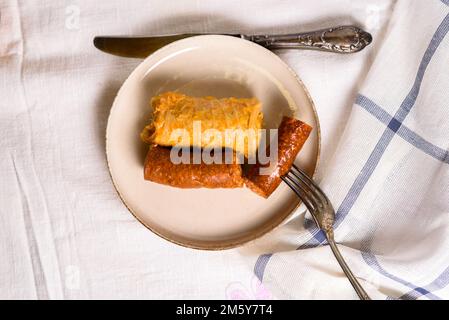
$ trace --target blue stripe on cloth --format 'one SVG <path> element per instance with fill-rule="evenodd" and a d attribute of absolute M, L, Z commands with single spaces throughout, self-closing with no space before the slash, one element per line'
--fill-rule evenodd
<path fill-rule="evenodd" d="M 394 132 L 395 133 L 397 132 L 402 125 L 399 121 L 394 118 L 392 118 L 390 122 L 389 124 L 388 122 L 388 128 Z"/>
<path fill-rule="evenodd" d="M 385 276 L 412 289 L 412 292 L 418 292 L 422 295 L 425 295 L 430 298 L 434 300 L 441 300 L 441 298 L 435 295 L 428 290 L 424 288 L 418 287 L 413 284 L 394 275 L 385 270 L 379 263 L 375 255 L 369 252 L 362 251 L 362 256 L 365 261 L 370 267 L 384 276 Z"/>
<path fill-rule="evenodd" d="M 393 137 L 395 133 L 387 128 L 382 135 L 379 141 L 369 157 L 367 162 L 354 182 L 345 198 L 337 211 L 335 229 L 340 225 L 349 213 L 352 207 L 358 198 L 364 187 L 374 171 Z M 449 13 L 443 20 L 437 29 L 433 36 L 421 62 L 412 88 L 401 105 L 399 109 L 393 118 L 401 125 L 397 128 L 398 132 L 401 130 L 402 124 L 416 102 L 426 70 L 434 54 L 449 30 Z M 255 265 L 255 270 L 262 270 L 258 277 L 262 280 L 265 268 L 272 255 L 268 255 L 264 260 L 260 256 Z M 305 243 L 305 246 L 316 246 L 323 243 L 322 237 L 318 236 L 319 232 L 318 228 L 315 228 L 314 234 L 312 239 Z M 312 243 L 317 240 L 318 244 Z M 415 288 L 418 286 L 412 286 Z"/>
<path fill-rule="evenodd" d="M 449 267 L 448 267 L 437 278 L 429 284 L 421 288 L 416 288 L 400 297 L 399 299 L 408 300 L 414 300 L 419 298 L 422 294 L 423 290 L 430 292 L 438 290 L 445 287 L 449 284 Z"/>
<path fill-rule="evenodd" d="M 413 87 L 401 105 L 397 113 L 392 118 L 399 122 L 401 125 L 398 131 L 402 128 L 402 123 L 405 119 L 415 104 L 420 91 L 421 85 L 427 68 L 433 56 L 441 43 L 449 31 L 449 14 L 445 16 L 445 17 L 434 34 L 421 62 Z M 391 274 L 381 267 L 376 258 L 375 255 L 367 252 L 361 254 L 364 259 L 368 264 L 368 265 L 381 274 L 395 281 L 403 284 L 413 289 L 412 292 L 419 293 L 414 295 L 418 297 L 424 295 L 432 299 L 440 299 L 436 295 L 432 294 L 429 290 L 416 286 Z M 402 132 L 404 137 L 411 136 L 404 133 L 410 134 L 411 130 L 407 130 Z M 434 282 L 438 282 L 439 276 Z M 421 143 L 426 140 L 420 139 Z M 386 114 L 381 113 L 383 117 Z"/>
<path fill-rule="evenodd" d="M 388 146 L 395 134 L 390 128 L 386 128 L 364 166 L 354 182 L 336 213 L 335 229 L 341 224 L 349 213 L 381 159 Z M 415 80 L 413 85 L 394 117 L 395 121 L 394 128 L 401 127 L 403 122 L 415 104 L 420 91 L 422 82 L 424 78 L 425 72 L 431 60 L 437 49 L 445 37 L 449 30 L 449 13 L 441 23 L 434 34 L 426 50 L 419 66 Z M 399 121 L 399 125 L 395 123 Z"/>
<path fill-rule="evenodd" d="M 379 162 L 390 142 L 393 138 L 395 134 L 393 131 L 386 129 L 382 135 L 361 171 L 357 177 L 336 213 L 336 219 L 334 224 L 334 228 L 338 227 L 349 213 L 372 174 L 376 168 Z M 322 233 L 316 226 L 312 229 L 313 234 L 313 238 L 308 241 L 302 246 L 309 247 L 317 240 L 318 240 L 320 244 L 324 243 L 325 238 L 319 235 Z"/>
<path fill-rule="evenodd" d="M 397 134 L 405 140 L 427 154 L 445 163 L 449 164 L 449 150 L 445 150 L 436 146 L 418 135 L 408 128 L 403 125 L 399 130 Z"/>
<path fill-rule="evenodd" d="M 357 177 L 336 213 L 336 220 L 334 226 L 336 228 L 341 224 L 349 213 L 359 196 L 363 190 L 380 161 L 389 144 L 394 136 L 394 132 L 386 128 L 382 135 L 361 171 Z"/>
<path fill-rule="evenodd" d="M 394 117 L 397 120 L 402 123 L 405 119 L 415 104 L 420 91 L 425 72 L 437 49 L 445 37 L 449 30 L 449 15 L 446 15 L 433 36 L 431 41 L 426 51 L 419 67 L 417 75 L 413 86 L 409 93 L 401 105 L 398 111 Z"/>
<path fill-rule="evenodd" d="M 321 230 L 315 227 L 314 229 L 318 230 L 317 232 L 313 234 L 313 237 L 305 243 L 298 247 L 297 250 L 303 249 L 307 249 L 314 248 L 323 244 L 323 243 L 327 243 L 327 240 L 324 232 Z"/>
<path fill-rule="evenodd" d="M 441 148 L 431 143 L 404 125 L 403 125 L 397 130 L 397 135 L 404 139 L 418 149 L 435 158 L 436 159 L 448 164 L 449 164 L 449 151 Z M 380 121 L 386 125 L 389 125 L 393 121 L 393 117 L 386 111 L 371 100 L 363 95 L 359 95 L 356 100 L 356 104 L 360 106 Z"/>
<path fill-rule="evenodd" d="M 304 227 L 312 234 L 312 238 L 308 241 L 298 248 L 299 249 L 309 248 L 318 246 L 322 244 L 326 244 L 327 242 L 323 232 L 318 228 L 313 220 L 309 219 L 306 218 L 304 222 Z"/>
<path fill-rule="evenodd" d="M 375 103 L 364 95 L 359 94 L 356 99 L 356 100 L 355 104 L 361 106 L 382 123 L 387 124 L 391 121 L 392 117 L 389 113 Z"/>
<path fill-rule="evenodd" d="M 266 266 L 272 255 L 273 254 L 266 254 L 259 256 L 259 257 L 255 264 L 254 270 L 254 274 L 256 275 L 260 282 L 262 282 Z"/>
<path fill-rule="evenodd" d="M 442 0 L 440 1 L 449 6 L 449 0 Z"/>

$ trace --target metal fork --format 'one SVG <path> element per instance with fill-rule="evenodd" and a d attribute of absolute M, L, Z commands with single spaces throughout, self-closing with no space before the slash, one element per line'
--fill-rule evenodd
<path fill-rule="evenodd" d="M 317 226 L 324 232 L 331 249 L 334 255 L 345 274 L 361 300 L 370 300 L 370 298 L 356 278 L 348 266 L 340 252 L 335 241 L 333 226 L 335 219 L 335 212 L 333 207 L 325 193 L 316 185 L 312 179 L 307 176 L 304 172 L 300 170 L 297 166 L 293 165 L 288 174 L 282 177 L 282 179 L 296 194 L 302 201 L 310 212 Z"/>

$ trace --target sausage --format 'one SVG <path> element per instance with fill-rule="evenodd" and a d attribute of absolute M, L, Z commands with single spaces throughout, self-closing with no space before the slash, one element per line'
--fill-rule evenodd
<path fill-rule="evenodd" d="M 274 164 L 269 163 L 265 165 L 258 163 L 248 166 L 245 175 L 245 182 L 246 186 L 259 195 L 267 199 L 276 189 L 280 184 L 282 180 L 281 177 L 287 174 L 290 170 L 299 152 L 308 138 L 312 130 L 312 127 L 301 121 L 293 118 L 284 117 L 278 130 L 278 161 Z M 269 170 L 269 174 L 265 175 L 259 175 L 261 167 Z M 269 153 L 269 147 L 267 147 L 267 156 Z"/>
<path fill-rule="evenodd" d="M 171 160 L 170 155 L 172 149 L 155 145 L 151 145 L 147 154 L 144 167 L 144 179 L 150 181 L 179 188 L 240 188 L 244 186 L 244 182 L 243 178 L 241 165 L 237 163 L 229 164 L 206 164 L 202 161 L 201 164 L 193 164 L 192 160 L 189 164 L 174 164 Z M 190 155 L 193 160 L 193 152 L 200 152 L 198 151 L 192 151 Z"/>

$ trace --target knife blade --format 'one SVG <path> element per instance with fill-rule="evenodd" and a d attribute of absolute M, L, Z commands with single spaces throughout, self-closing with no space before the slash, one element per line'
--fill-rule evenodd
<path fill-rule="evenodd" d="M 133 58 L 145 58 L 159 49 L 175 41 L 199 35 L 201 34 L 179 34 L 177 35 L 158 36 L 150 37 L 126 37 L 104 36 L 99 36 L 94 38 L 94 44 L 96 48 L 104 52 L 122 57 Z M 240 35 L 229 35 L 232 36 L 240 37 Z"/>
<path fill-rule="evenodd" d="M 362 50 L 371 43 L 373 39 L 371 34 L 355 26 L 342 26 L 338 27 L 319 30 L 310 32 L 293 34 L 279 35 L 252 35 L 252 36 L 237 34 L 221 34 L 224 35 L 237 37 L 254 42 L 270 50 L 281 49 L 308 49 L 339 53 L 354 53 Z M 206 35 L 204 34 L 178 34 L 176 35 L 169 35 L 149 37 L 129 37 L 99 36 L 94 38 L 94 44 L 96 48 L 107 53 L 123 57 L 134 58 L 146 58 L 155 51 L 175 41 L 195 36 Z"/>

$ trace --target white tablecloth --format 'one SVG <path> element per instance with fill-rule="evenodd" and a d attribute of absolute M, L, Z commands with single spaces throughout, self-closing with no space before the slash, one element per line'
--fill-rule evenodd
<path fill-rule="evenodd" d="M 322 127 L 322 159 L 318 180 L 322 179 L 340 150 L 337 146 L 353 114 L 354 104 L 367 75 L 395 21 L 389 22 L 392 12 L 401 17 L 393 0 L 212 1 L 121 0 L 111 1 L 69 0 L 59 1 L 0 0 L 0 298 L 15 299 L 146 298 L 218 298 L 356 298 L 326 246 L 300 253 L 291 251 L 269 262 L 265 253 L 290 250 L 295 243 L 281 244 L 286 230 L 289 236 L 299 234 L 297 244 L 305 235 L 303 210 L 285 227 L 245 247 L 221 252 L 201 252 L 178 247 L 158 238 L 137 222 L 121 203 L 112 186 L 105 161 L 105 128 L 109 109 L 120 86 L 139 61 L 106 55 L 96 50 L 91 43 L 94 35 L 109 34 L 143 35 L 192 32 L 263 33 L 291 33 L 338 25 L 357 24 L 371 32 L 375 40 L 369 49 L 354 55 L 336 55 L 311 51 L 283 51 L 277 52 L 300 76 L 309 90 L 317 107 Z M 400 297 L 402 292 L 384 292 L 367 279 L 364 283 L 375 298 Z M 338 202 L 347 189 L 334 177 L 324 185 L 333 184 Z M 306 268 L 311 276 L 296 279 L 292 274 L 296 268 Z M 441 14 L 446 10 L 446 0 L 416 0 L 412 2 L 438 2 Z M 427 45 L 426 39 L 417 38 L 416 50 Z M 440 20 L 429 24 L 430 38 Z M 393 81 L 387 84 L 392 91 L 402 85 Z M 356 271 L 363 274 L 362 266 L 356 263 Z M 392 101 L 377 101 L 388 107 Z M 264 287 L 259 284 L 265 272 Z"/>

